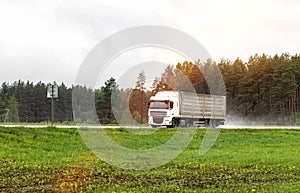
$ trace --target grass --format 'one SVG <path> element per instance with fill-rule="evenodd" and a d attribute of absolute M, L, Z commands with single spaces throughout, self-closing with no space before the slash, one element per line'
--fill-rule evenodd
<path fill-rule="evenodd" d="M 300 188 L 300 130 L 253 130 L 249 129 L 237 130 L 222 130 L 216 142 L 206 155 L 198 156 L 199 148 L 206 130 L 198 129 L 187 149 L 176 158 L 165 165 L 157 168 L 141 171 L 125 170 L 110 165 L 98 159 L 85 145 L 76 129 L 40 128 L 24 128 L 20 127 L 10 128 L 0 127 L 0 192 L 138 192 L 297 192 Z M 176 130 L 172 129 L 161 129 L 150 135 L 135 135 L 124 129 L 107 129 L 105 130 L 114 141 L 128 148 L 145 149 L 151 149 L 170 139 Z"/>

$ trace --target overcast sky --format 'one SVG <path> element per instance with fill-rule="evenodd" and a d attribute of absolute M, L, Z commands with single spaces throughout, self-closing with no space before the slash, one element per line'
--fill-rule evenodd
<path fill-rule="evenodd" d="M 95 45 L 108 36 L 123 29 L 141 25 L 162 25 L 172 27 L 185 32 L 197 39 L 209 52 L 213 58 L 218 61 L 222 58 L 233 60 L 240 56 L 246 62 L 250 55 L 266 53 L 271 55 L 285 53 L 295 54 L 300 52 L 300 1 L 285 1 L 281 0 L 275 1 L 265 1 L 261 0 L 241 1 L 185 0 L 180 1 L 171 0 L 167 1 L 117 0 L 104 1 L 96 0 L 73 0 L 65 1 L 45 0 L 41 1 L 25 0 L 0 0 L 0 82 L 12 82 L 19 79 L 24 80 L 48 82 L 64 82 L 68 85 L 74 83 L 77 72 L 84 58 Z M 169 64 L 175 62 L 170 60 Z"/>

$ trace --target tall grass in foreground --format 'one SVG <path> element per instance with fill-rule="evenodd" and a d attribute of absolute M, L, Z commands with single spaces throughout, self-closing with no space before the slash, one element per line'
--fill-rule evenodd
<path fill-rule="evenodd" d="M 105 163 L 92 154 L 85 145 L 76 129 L 40 128 L 0 128 L 0 192 L 84 192 L 210 192 L 297 192 L 300 188 L 300 130 L 222 130 L 214 146 L 203 156 L 198 155 L 199 149 L 205 130 L 199 128 L 187 149 L 176 158 L 164 166 L 143 171 L 123 170 Z M 121 145 L 130 148 L 145 149 L 154 148 L 170 139 L 177 129 L 161 129 L 150 135 L 135 135 L 123 129 L 107 129 L 102 132 L 107 132 L 112 139 Z"/>

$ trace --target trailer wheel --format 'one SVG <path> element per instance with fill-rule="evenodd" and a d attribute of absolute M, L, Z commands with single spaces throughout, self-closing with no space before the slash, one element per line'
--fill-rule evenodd
<path fill-rule="evenodd" d="M 186 125 L 187 129 L 189 127 L 191 127 L 191 123 L 189 119 L 186 119 Z"/>
<path fill-rule="evenodd" d="M 212 128 L 216 128 L 217 127 L 217 123 L 216 120 L 210 120 L 209 123 L 209 127 Z"/>

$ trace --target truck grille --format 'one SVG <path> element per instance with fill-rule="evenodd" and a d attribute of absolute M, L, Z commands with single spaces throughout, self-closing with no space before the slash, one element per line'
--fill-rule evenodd
<path fill-rule="evenodd" d="M 162 117 L 166 116 L 167 112 L 163 111 L 150 111 L 150 116 L 155 117 Z"/>
<path fill-rule="evenodd" d="M 153 118 L 153 122 L 158 124 L 163 122 L 163 118 L 167 115 L 167 112 L 163 111 L 150 111 L 150 116 L 154 117 Z"/>

